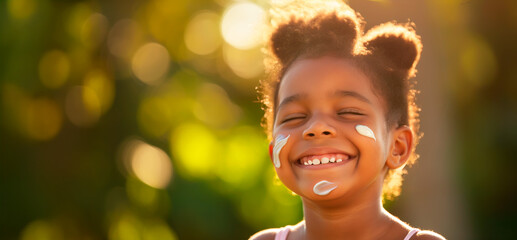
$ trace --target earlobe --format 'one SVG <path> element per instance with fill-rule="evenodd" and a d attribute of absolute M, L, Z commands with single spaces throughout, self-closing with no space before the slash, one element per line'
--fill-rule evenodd
<path fill-rule="evenodd" d="M 402 126 L 393 131 L 392 137 L 392 142 L 390 151 L 387 160 L 386 164 L 390 169 L 394 169 L 399 168 L 405 165 L 409 158 L 412 152 L 413 142 L 413 134 L 411 129 L 407 126 Z"/>

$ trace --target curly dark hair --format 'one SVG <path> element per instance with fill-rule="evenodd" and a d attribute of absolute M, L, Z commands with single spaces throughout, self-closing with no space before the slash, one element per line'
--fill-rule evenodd
<path fill-rule="evenodd" d="M 386 105 L 386 111 L 385 115 L 388 128 L 406 125 L 410 127 L 416 135 L 414 147 L 418 144 L 419 134 L 419 123 L 418 114 L 419 110 L 415 103 L 415 96 L 417 92 L 414 88 L 416 81 L 412 79 L 415 75 L 422 48 L 420 37 L 416 34 L 412 23 L 400 24 L 393 22 L 388 22 L 374 27 L 365 33 L 363 31 L 365 21 L 362 17 L 342 1 L 327 1 L 296 1 L 286 6 L 271 9 L 271 30 L 265 50 L 266 55 L 265 64 L 268 77 L 262 80 L 258 89 L 265 113 L 262 123 L 267 132 L 270 139 L 277 106 L 278 87 L 281 80 L 292 64 L 299 59 L 315 58 L 327 56 L 349 59 L 367 75 L 371 81 L 378 96 L 382 97 Z M 403 168 L 390 170 L 386 176 L 383 189 L 383 199 L 392 199 L 400 194 L 402 180 Z M 412 165 L 418 157 L 413 147 L 411 156 L 407 164 Z"/>

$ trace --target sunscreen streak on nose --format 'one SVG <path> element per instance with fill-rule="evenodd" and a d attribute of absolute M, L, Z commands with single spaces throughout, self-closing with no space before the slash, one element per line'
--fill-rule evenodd
<path fill-rule="evenodd" d="M 332 191 L 337 188 L 337 185 L 334 183 L 324 180 L 322 180 L 314 185 L 313 190 L 314 193 L 321 196 L 327 195 Z"/>
<path fill-rule="evenodd" d="M 284 135 L 280 135 L 276 138 L 275 143 L 273 150 L 273 162 L 276 168 L 280 168 L 281 164 L 279 155 L 283 147 L 284 147 L 288 140 L 290 135 L 289 135 L 286 137 L 282 136 Z"/>
<path fill-rule="evenodd" d="M 356 125 L 356 131 L 360 134 L 367 137 L 374 139 L 375 142 L 376 140 L 375 136 L 373 132 L 368 126 L 362 125 Z"/>

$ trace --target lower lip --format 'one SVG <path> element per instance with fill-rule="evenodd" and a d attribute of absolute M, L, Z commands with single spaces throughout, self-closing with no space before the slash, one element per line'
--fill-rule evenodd
<path fill-rule="evenodd" d="M 329 163 L 325 164 L 312 165 L 308 165 L 300 164 L 299 162 L 295 162 L 295 165 L 298 167 L 305 169 L 309 169 L 313 170 L 330 168 L 335 167 L 337 167 L 345 164 L 354 159 L 355 158 L 349 158 L 351 159 L 344 160 L 340 162 Z"/>

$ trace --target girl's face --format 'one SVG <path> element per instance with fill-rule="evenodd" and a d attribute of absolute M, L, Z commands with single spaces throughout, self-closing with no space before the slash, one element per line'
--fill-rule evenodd
<path fill-rule="evenodd" d="M 290 137 L 280 152 L 280 168 L 275 168 L 280 179 L 292 191 L 305 198 L 316 200 L 327 200 L 353 196 L 357 193 L 364 191 L 380 195 L 384 176 L 387 170 L 386 161 L 391 144 L 389 140 L 391 134 L 386 127 L 384 104 L 374 92 L 369 79 L 348 60 L 330 57 L 297 60 L 286 73 L 280 83 L 273 132 L 274 139 L 281 135 Z M 324 180 L 332 183 L 337 187 L 327 194 L 316 194 L 313 186 Z M 357 125 L 368 126 L 373 132 L 375 139 L 360 134 L 356 128 Z M 316 165 L 312 162 L 316 159 L 320 163 Z M 343 159 L 339 163 L 336 159 Z M 313 165 L 308 165 L 310 160 Z"/>

